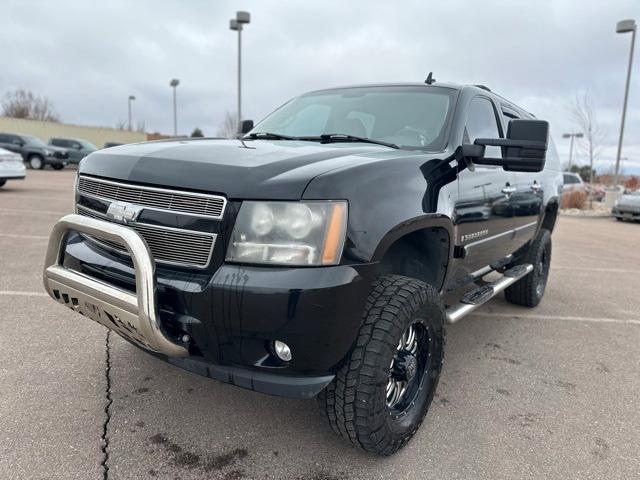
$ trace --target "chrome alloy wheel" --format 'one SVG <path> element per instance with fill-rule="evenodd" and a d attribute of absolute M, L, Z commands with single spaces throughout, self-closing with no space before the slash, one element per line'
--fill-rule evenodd
<path fill-rule="evenodd" d="M 408 390 L 415 390 L 413 387 L 416 380 L 420 382 L 419 378 L 416 379 L 417 374 L 421 374 L 424 370 L 423 366 L 420 361 L 424 355 L 420 355 L 420 338 L 422 334 L 421 324 L 413 323 L 407 329 L 399 341 L 396 352 L 390 366 L 388 382 L 386 388 L 386 405 L 391 409 L 397 408 L 405 398 L 406 394 Z"/>

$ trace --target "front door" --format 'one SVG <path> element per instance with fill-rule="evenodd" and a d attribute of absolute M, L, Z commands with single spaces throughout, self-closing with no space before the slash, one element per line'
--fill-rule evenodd
<path fill-rule="evenodd" d="M 468 274 L 500 260 L 512 252 L 513 230 L 513 220 L 511 216 L 511 200 L 516 190 L 516 178 L 514 172 L 508 172 L 499 166 L 474 165 L 473 170 L 466 168 L 459 172 L 458 181 L 459 194 L 455 207 L 453 220 L 456 234 L 456 244 L 459 253 L 463 258 L 464 269 Z M 463 142 L 472 143 L 478 138 L 502 138 L 502 131 L 493 102 L 488 97 L 476 96 L 470 103 Z M 487 147 L 485 153 L 487 157 L 501 157 L 502 153 L 500 147 Z"/>

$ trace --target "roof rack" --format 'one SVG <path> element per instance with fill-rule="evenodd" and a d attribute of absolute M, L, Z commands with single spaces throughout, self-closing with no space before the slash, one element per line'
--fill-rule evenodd
<path fill-rule="evenodd" d="M 487 91 L 491 92 L 491 89 L 488 87 L 484 85 L 478 84 L 473 85 L 478 88 L 480 88 Z"/>

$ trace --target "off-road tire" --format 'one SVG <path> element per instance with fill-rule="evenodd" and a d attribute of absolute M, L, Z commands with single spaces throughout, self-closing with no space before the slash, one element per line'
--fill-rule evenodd
<path fill-rule="evenodd" d="M 28 159 L 28 163 L 31 169 L 35 169 L 39 170 L 43 169 L 45 165 L 44 158 L 39 155 L 35 154 L 37 155 L 31 155 Z"/>
<path fill-rule="evenodd" d="M 548 279 L 552 248 L 551 233 L 548 229 L 541 229 L 536 237 L 523 255 L 519 256 L 518 263 L 530 263 L 534 267 L 533 271 L 506 289 L 505 290 L 505 296 L 506 300 L 513 304 L 529 307 L 536 307 L 540 302 L 546 289 L 546 284 Z"/>
<path fill-rule="evenodd" d="M 432 401 L 438 382 L 443 360 L 445 337 L 445 311 L 436 288 L 417 280 L 397 275 L 382 275 L 377 278 L 368 297 L 363 315 L 363 322 L 354 346 L 345 364 L 338 372 L 335 379 L 318 397 L 321 411 L 336 434 L 364 450 L 380 455 L 391 455 L 405 445 L 417 431 Z M 398 414 L 387 406 L 386 389 L 391 363 L 400 339 L 407 328 L 416 322 L 428 332 L 429 346 L 429 357 L 422 376 L 416 379 L 420 387 L 415 395 L 415 401 L 402 413 Z"/>

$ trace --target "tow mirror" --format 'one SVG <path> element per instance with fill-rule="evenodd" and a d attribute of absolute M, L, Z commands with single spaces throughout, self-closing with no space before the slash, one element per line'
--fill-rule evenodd
<path fill-rule="evenodd" d="M 537 120 L 514 119 L 509 122 L 506 139 L 492 139 L 480 138 L 476 139 L 473 145 L 462 145 L 461 155 L 476 164 L 485 165 L 495 165 L 502 166 L 504 170 L 511 171 L 538 172 L 543 170 L 545 163 L 548 144 L 549 125 L 547 121 Z M 489 158 L 484 156 L 484 150 L 486 146 L 497 146 L 502 148 L 503 158 Z"/>
<path fill-rule="evenodd" d="M 245 120 L 241 121 L 240 126 L 239 133 L 244 135 L 245 134 L 249 132 L 253 129 L 254 124 L 253 120 Z"/>

